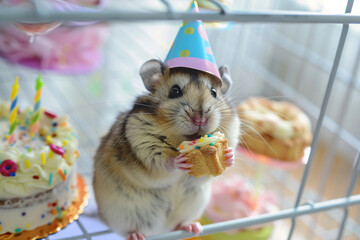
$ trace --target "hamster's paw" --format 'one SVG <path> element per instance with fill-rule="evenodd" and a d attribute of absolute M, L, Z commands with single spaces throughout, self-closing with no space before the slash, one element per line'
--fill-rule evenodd
<path fill-rule="evenodd" d="M 135 233 L 130 233 L 126 236 L 126 240 L 145 240 L 145 236 L 144 234 L 133 232 Z"/>
<path fill-rule="evenodd" d="M 175 169 L 178 169 L 182 171 L 187 173 L 191 171 L 192 164 L 186 163 L 187 157 L 184 157 L 186 153 L 181 153 L 175 158 L 173 160 L 174 165 Z"/>
<path fill-rule="evenodd" d="M 198 222 L 194 222 L 186 225 L 182 225 L 180 224 L 173 230 L 184 230 L 190 233 L 192 233 L 190 232 L 197 234 L 195 235 L 199 235 L 202 231 L 203 233 L 203 226 Z"/>
<path fill-rule="evenodd" d="M 229 148 L 225 150 L 225 155 L 227 166 L 230 167 L 234 164 L 234 156 L 233 149 L 231 148 Z"/>

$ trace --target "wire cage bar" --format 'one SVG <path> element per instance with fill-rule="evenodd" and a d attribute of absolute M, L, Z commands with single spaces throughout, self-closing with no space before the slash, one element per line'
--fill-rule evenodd
<path fill-rule="evenodd" d="M 171 10 L 163 11 L 148 12 L 116 10 L 108 10 L 89 12 L 87 13 L 75 11 L 67 12 L 60 12 L 49 9 L 41 4 L 37 3 L 33 9 L 23 9 L 19 8 L 15 9 L 0 9 L 0 22 L 44 22 L 64 20 L 69 21 L 158 21 L 181 20 L 185 20 L 189 21 L 194 20 L 212 21 L 258 23 L 323 23 L 346 24 L 360 24 L 360 15 L 354 14 L 340 14 L 293 11 L 277 11 L 273 10 L 269 11 L 226 11 L 218 13 L 196 13 L 179 12 Z"/>
<path fill-rule="evenodd" d="M 349 184 L 349 185 L 346 196 L 348 198 L 352 195 L 355 185 L 357 179 L 359 175 L 360 169 L 360 153 L 358 153 L 357 156 L 354 166 L 354 167 L 351 180 Z M 347 217 L 348 219 L 348 215 L 349 209 L 348 211 L 348 206 L 344 206 L 344 213 L 341 224 L 339 230 L 337 238 L 338 240 L 342 239 L 343 234 L 346 223 Z"/>
<path fill-rule="evenodd" d="M 344 24 L 341 33 L 334 60 L 332 68 L 330 73 L 328 82 L 322 104 L 319 116 L 317 121 L 313 139 L 311 147 L 312 147 L 309 158 L 308 162 L 305 168 L 300 186 L 298 192 L 294 208 L 298 208 L 302 197 L 312 163 L 314 156 L 315 150 L 318 143 L 318 139 L 325 115 L 329 101 L 330 96 L 334 83 L 337 72 L 344 47 L 349 28 L 349 24 Z M 288 237 L 288 240 L 290 240 L 293 234 L 295 228 L 296 222 L 296 218 L 293 216 L 291 226 Z M 351 13 L 353 5 L 353 0 L 348 0 L 345 13 Z"/>
<path fill-rule="evenodd" d="M 311 12 L 287 11 L 230 11 L 216 1 L 210 1 L 216 3 L 220 10 L 220 13 L 199 13 L 197 14 L 175 11 L 171 4 L 166 0 L 160 0 L 166 9 L 166 11 L 144 12 L 113 10 L 106 9 L 88 13 L 80 12 L 57 12 L 49 9 L 43 1 L 39 0 L 32 0 L 35 6 L 31 9 L 11 8 L 4 8 L 0 9 L 0 22 L 45 22 L 62 20 L 85 21 L 134 21 L 141 22 L 145 21 L 194 20 L 235 22 L 236 23 L 289 23 L 300 24 L 304 23 L 323 24 L 342 24 L 342 29 L 340 35 L 338 44 L 321 107 L 318 111 L 317 121 L 309 159 L 304 171 L 293 208 L 278 211 L 273 213 L 207 225 L 205 226 L 202 235 L 206 235 L 231 230 L 238 229 L 282 219 L 292 219 L 291 227 L 288 236 L 288 240 L 292 239 L 293 233 L 296 226 L 296 218 L 302 215 L 326 211 L 331 209 L 342 208 L 344 212 L 337 235 L 337 239 L 341 239 L 343 235 L 346 222 L 348 218 L 348 207 L 360 204 L 360 195 L 352 195 L 355 184 L 359 176 L 360 168 L 360 153 L 359 151 L 354 161 L 354 166 L 347 192 L 345 197 L 314 203 L 309 203 L 301 204 L 304 191 L 317 146 L 321 129 L 325 125 L 332 125 L 326 117 L 326 112 L 334 83 L 349 30 L 349 24 L 360 24 L 360 15 L 351 14 L 354 1 L 348 0 L 345 13 L 343 14 L 331 14 Z M 173 240 L 193 237 L 193 234 L 180 231 L 176 231 L 155 236 L 151 236 L 146 239 L 153 240 Z M 78 225 L 83 232 L 83 235 L 68 239 L 90 239 L 92 237 L 112 232 L 110 230 L 94 233 L 88 233 L 81 222 L 77 221 Z M 336 131 L 340 138 L 347 139 L 348 144 L 353 144 L 354 148 L 360 151 L 360 142 L 351 143 L 347 134 L 342 128 L 341 123 L 337 126 L 334 122 Z M 274 86 L 277 85 L 277 79 L 269 80 Z M 354 76 L 349 76 L 353 87 L 353 83 Z M 56 88 L 49 83 L 50 88 Z M 88 126 L 80 125 L 86 128 L 91 128 Z M 93 146 L 97 143 L 92 142 Z M 70 104 L 66 102 L 63 104 Z"/>
<path fill-rule="evenodd" d="M 287 218 L 296 217 L 307 214 L 319 212 L 329 210 L 335 208 L 346 207 L 354 205 L 360 203 L 360 198 L 359 194 L 354 196 L 331 200 L 317 203 L 313 203 L 302 205 L 297 208 L 293 208 L 279 211 L 275 213 L 266 214 L 259 216 L 235 220 L 219 223 L 212 224 L 204 226 L 204 231 L 202 235 L 214 234 L 214 233 L 232 230 L 236 229 L 240 229 L 255 225 L 273 221 Z M 193 234 L 189 233 L 185 233 L 181 231 L 176 231 L 174 232 L 168 233 L 160 235 L 147 238 L 149 240 L 175 240 L 193 237 Z"/>

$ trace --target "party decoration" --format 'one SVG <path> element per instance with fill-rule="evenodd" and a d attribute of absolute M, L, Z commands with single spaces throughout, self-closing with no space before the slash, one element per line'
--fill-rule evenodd
<path fill-rule="evenodd" d="M 221 83 L 221 78 L 211 48 L 203 23 L 199 20 L 194 21 L 184 21 L 167 56 L 165 60 L 165 64 L 170 68 L 182 67 L 194 69 L 209 73 L 217 77 Z M 193 1 L 190 8 L 189 12 L 199 12 L 197 1 Z"/>
<path fill-rule="evenodd" d="M 34 109 L 32 114 L 31 123 L 30 134 L 33 138 L 34 137 L 38 130 L 39 124 L 40 109 L 41 97 L 43 82 L 41 78 L 41 75 L 39 75 L 36 82 L 36 94 L 34 100 Z"/>
<path fill-rule="evenodd" d="M 17 104 L 18 98 L 18 91 L 19 87 L 18 82 L 18 77 L 16 77 L 14 85 L 13 84 L 10 100 L 11 100 L 10 113 L 9 123 L 10 127 L 9 132 L 9 144 L 11 144 L 15 142 L 15 135 L 14 131 L 16 127 L 17 121 L 17 114 L 18 108 Z"/>
<path fill-rule="evenodd" d="M 9 159 L 2 161 L 0 165 L 0 174 L 6 177 L 13 176 L 15 176 L 17 171 L 17 164 L 12 160 Z"/>

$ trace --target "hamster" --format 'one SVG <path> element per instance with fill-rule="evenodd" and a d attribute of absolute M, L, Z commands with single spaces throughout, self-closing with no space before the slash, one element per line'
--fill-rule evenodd
<path fill-rule="evenodd" d="M 191 222 L 200 217 L 210 199 L 212 177 L 205 177 L 195 178 L 186 173 L 190 171 L 191 165 L 186 164 L 184 154 L 179 154 L 177 148 L 180 143 L 186 140 L 193 140 L 203 135 L 217 131 L 223 132 L 228 140 L 230 146 L 225 155 L 230 167 L 234 159 L 232 149 L 236 146 L 240 130 L 240 120 L 225 95 L 231 86 L 230 70 L 226 67 L 219 67 L 222 83 L 215 77 L 207 73 L 196 70 L 181 68 L 168 69 L 162 61 L 152 59 L 143 64 L 140 70 L 140 75 L 146 88 L 150 93 L 138 97 L 131 110 L 120 114 L 108 132 L 103 138 L 94 158 L 94 172 L 93 185 L 100 217 L 114 231 L 130 240 L 143 239 L 147 236 L 180 229 L 197 234 L 202 231 L 201 224 Z"/>

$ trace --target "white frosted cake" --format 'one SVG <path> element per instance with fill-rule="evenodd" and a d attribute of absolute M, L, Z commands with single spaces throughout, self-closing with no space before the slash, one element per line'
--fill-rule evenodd
<path fill-rule="evenodd" d="M 78 143 L 76 134 L 69 124 L 66 117 L 58 117 L 52 113 L 42 110 L 40 111 L 38 135 L 31 137 L 29 133 L 29 121 L 31 113 L 30 109 L 18 113 L 17 120 L 17 126 L 15 130 L 15 141 L 11 145 L 8 140 L 10 107 L 8 103 L 0 103 L 0 235 L 6 233 L 11 233 L 18 234 L 25 230 L 32 230 L 40 226 L 51 224 L 54 220 L 66 215 L 68 207 L 77 200 L 78 196 L 76 169 L 76 160 L 79 155 L 77 148 Z"/>

